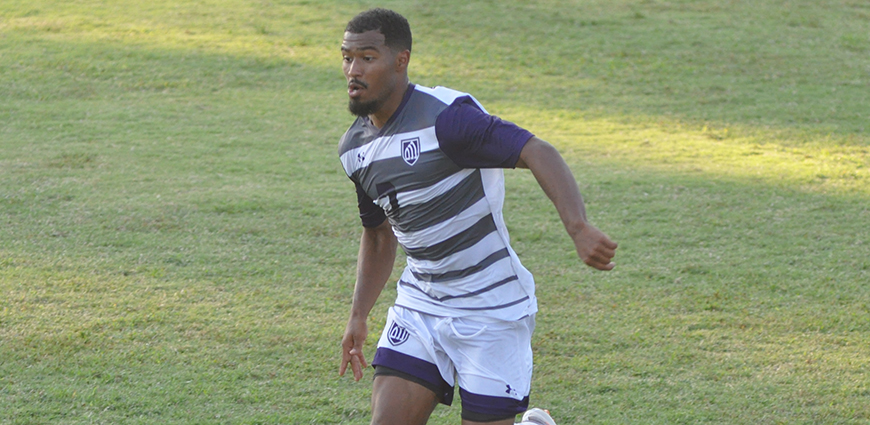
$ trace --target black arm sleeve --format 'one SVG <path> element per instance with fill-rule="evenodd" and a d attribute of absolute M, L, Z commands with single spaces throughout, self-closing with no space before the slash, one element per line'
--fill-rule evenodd
<path fill-rule="evenodd" d="M 358 183 L 354 181 L 356 188 L 358 201 L 359 215 L 363 226 L 371 228 L 379 226 L 386 219 L 386 215 L 383 209 L 380 207 L 369 197 Z"/>

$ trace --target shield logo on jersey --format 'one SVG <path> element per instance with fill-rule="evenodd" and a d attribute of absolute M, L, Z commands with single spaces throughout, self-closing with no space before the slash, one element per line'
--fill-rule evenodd
<path fill-rule="evenodd" d="M 402 150 L 402 156 L 404 160 L 407 164 L 412 166 L 416 163 L 419 158 L 421 149 L 420 144 L 420 138 L 414 138 L 412 139 L 402 140 L 401 144 Z"/>
<path fill-rule="evenodd" d="M 404 328 L 400 326 L 395 322 L 393 322 L 390 328 L 388 335 L 388 339 L 391 345 L 396 346 L 400 345 L 408 340 L 409 336 L 409 332 Z"/>

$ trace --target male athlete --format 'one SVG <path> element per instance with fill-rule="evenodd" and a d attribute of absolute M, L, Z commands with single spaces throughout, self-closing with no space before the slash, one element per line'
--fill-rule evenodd
<path fill-rule="evenodd" d="M 391 273 L 398 245 L 407 253 L 407 264 L 398 283 L 398 297 L 389 315 L 372 363 L 375 367 L 372 400 L 372 425 L 424 425 L 438 403 L 451 404 L 456 383 L 462 400 L 462 425 L 483 424 L 508 425 L 522 412 L 524 423 L 556 425 L 544 410 L 528 408 L 532 370 L 531 338 L 537 309 L 534 281 L 511 247 L 502 213 L 504 191 L 503 168 L 528 168 L 554 204 L 581 260 L 595 269 L 611 270 L 617 244 L 586 221 L 584 204 L 573 176 L 562 157 L 551 145 L 519 127 L 488 114 L 472 96 L 442 87 L 430 88 L 411 84 L 407 74 L 411 51 L 411 33 L 407 20 L 391 10 L 373 9 L 357 15 L 347 25 L 341 47 L 349 98 L 349 111 L 358 117 L 340 140 L 339 153 L 344 170 L 356 186 L 360 216 L 363 226 L 352 307 L 342 342 L 341 376 L 350 367 L 357 382 L 367 364 L 362 348 L 368 332 L 366 320 Z"/>

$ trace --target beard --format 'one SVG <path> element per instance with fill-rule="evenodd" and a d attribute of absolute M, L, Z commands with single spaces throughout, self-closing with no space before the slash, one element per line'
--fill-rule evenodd
<path fill-rule="evenodd" d="M 380 99 L 377 99 L 366 102 L 358 101 L 360 100 L 350 99 L 348 103 L 348 109 L 350 113 L 356 116 L 361 117 L 365 117 L 377 112 L 378 109 L 380 109 L 382 103 Z"/>

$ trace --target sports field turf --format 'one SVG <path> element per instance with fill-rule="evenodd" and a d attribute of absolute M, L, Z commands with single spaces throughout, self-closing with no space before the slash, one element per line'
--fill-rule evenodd
<path fill-rule="evenodd" d="M 531 404 L 550 409 L 559 424 L 870 424 L 870 3 L 864 0 L 761 0 L 413 1 L 379 2 L 408 16 L 415 36 L 410 73 L 414 83 L 446 86 L 473 93 L 492 112 L 528 128 L 563 151 L 578 180 L 592 221 L 620 244 L 613 273 L 592 272 L 578 260 L 554 210 L 527 171 L 507 171 L 506 219 L 517 251 L 537 279 L 540 310 L 534 344 L 536 367 Z M 338 48 L 346 20 L 375 2 L 282 0 L 118 1 L 3 0 L 0 4 L 0 424 L 367 424 L 371 369 L 361 383 L 337 376 L 339 343 L 349 307 L 360 231 L 355 195 L 336 158 L 337 140 L 350 123 Z M 390 283 L 370 319 L 369 360 L 395 290 Z M 431 424 L 458 424 L 459 406 L 436 409 Z"/>

